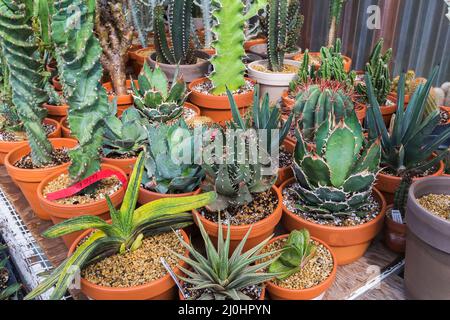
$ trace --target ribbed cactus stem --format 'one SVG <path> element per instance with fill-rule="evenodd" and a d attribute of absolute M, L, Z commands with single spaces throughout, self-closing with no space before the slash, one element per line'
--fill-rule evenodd
<path fill-rule="evenodd" d="M 330 20 L 329 24 L 328 45 L 329 47 L 333 46 L 336 38 L 337 29 L 340 23 L 343 6 L 345 0 L 330 0 Z"/>
<path fill-rule="evenodd" d="M 201 8 L 203 25 L 204 29 L 204 38 L 205 36 L 204 44 L 205 48 L 210 48 L 212 44 L 213 37 L 212 32 L 212 26 L 213 22 L 212 17 L 212 10 L 211 3 L 212 5 L 212 0 L 197 0 L 199 1 L 194 1 L 194 4 Z"/>
<path fill-rule="evenodd" d="M 287 0 L 270 0 L 269 5 L 269 19 L 268 42 L 268 53 L 269 69 L 275 72 L 280 72 L 283 68 L 285 49 L 286 51 L 287 19 Z"/>
<path fill-rule="evenodd" d="M 412 183 L 412 175 L 409 173 L 405 173 L 402 178 L 401 184 L 395 193 L 394 198 L 394 203 L 393 208 L 400 211 L 403 215 L 405 214 L 406 204 L 407 204 L 408 194 L 410 187 Z"/>

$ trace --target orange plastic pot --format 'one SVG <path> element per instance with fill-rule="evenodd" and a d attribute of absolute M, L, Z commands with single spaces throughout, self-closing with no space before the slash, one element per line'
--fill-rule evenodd
<path fill-rule="evenodd" d="M 230 226 L 231 230 L 230 240 L 230 253 L 234 250 L 247 233 L 250 228 L 252 228 L 246 243 L 244 247 L 244 251 L 249 250 L 273 234 L 276 226 L 280 220 L 282 215 L 282 196 L 280 191 L 276 186 L 272 186 L 272 190 L 277 196 L 278 204 L 273 213 L 267 217 L 255 223 L 250 225 Z M 216 244 L 218 235 L 218 224 L 205 218 L 197 211 L 193 209 L 193 213 L 197 218 L 193 220 L 198 226 L 198 218 L 201 221 L 207 233 L 210 237 L 213 243 Z M 227 231 L 227 226 L 223 225 L 222 227 L 224 239 L 226 237 Z"/>
<path fill-rule="evenodd" d="M 134 167 L 137 158 L 133 157 L 134 158 L 118 159 L 103 157 L 102 159 L 102 163 L 103 163 L 114 166 L 119 168 L 123 171 L 129 176 L 131 173 Z"/>
<path fill-rule="evenodd" d="M 58 105 L 60 106 L 52 105 L 44 102 L 43 107 L 47 109 L 48 115 L 49 118 L 53 119 L 59 123 L 61 120 L 63 118 L 67 116 L 69 106 L 67 105 Z"/>
<path fill-rule="evenodd" d="M 136 286 L 125 288 L 120 288 L 101 286 L 94 284 L 83 278 L 81 278 L 81 291 L 88 297 L 95 300 L 174 300 L 177 295 L 176 285 L 170 275 L 166 274 L 165 276 L 159 279 L 143 285 Z M 70 247 L 68 256 L 72 256 L 78 245 L 91 231 L 89 230 L 79 236 Z M 190 243 L 189 238 L 183 230 L 180 231 L 185 242 Z M 181 272 L 178 267 L 173 267 L 174 274 L 181 275 Z M 182 260 L 178 264 L 185 268 L 185 264 Z M 189 255 L 187 251 L 185 255 Z"/>
<path fill-rule="evenodd" d="M 202 51 L 210 55 L 211 56 L 215 55 L 216 54 L 216 50 L 213 48 L 204 48 L 199 50 Z"/>
<path fill-rule="evenodd" d="M 62 174 L 68 172 L 68 168 L 64 168 L 54 172 L 42 179 L 37 188 L 36 194 L 40 205 L 42 209 L 50 218 L 55 225 L 71 218 L 88 215 L 93 216 L 97 216 L 105 220 L 110 219 L 109 210 L 106 199 L 104 199 L 92 203 L 75 205 L 66 205 L 48 200 L 43 196 L 43 190 L 50 182 Z M 126 190 L 122 187 L 110 196 L 112 202 L 115 207 L 118 207 L 122 201 Z M 62 237 L 63 241 L 69 249 L 76 239 L 83 233 L 81 232 L 75 232 Z M 109 169 L 118 171 L 125 175 L 124 171 L 114 166 L 106 164 L 102 164 L 100 169 Z"/>
<path fill-rule="evenodd" d="M 281 98 L 284 105 L 287 110 L 292 110 L 295 104 L 295 100 L 289 96 L 289 91 L 287 90 L 285 90 L 282 94 Z"/>
<path fill-rule="evenodd" d="M 191 92 L 189 96 L 190 102 L 196 105 L 200 108 L 202 116 L 210 117 L 214 122 L 220 122 L 230 120 L 232 117 L 231 109 L 227 95 L 216 96 L 211 94 L 205 94 L 194 89 L 197 85 L 210 80 L 207 78 L 200 78 L 191 82 L 188 87 Z M 252 105 L 254 90 L 241 94 L 232 94 L 241 113 L 245 112 L 246 108 Z M 246 78 L 246 80 L 254 82 L 253 80 Z"/>
<path fill-rule="evenodd" d="M 134 102 L 133 95 L 131 94 L 121 95 L 117 96 L 114 94 L 110 95 L 108 95 L 109 101 L 113 101 L 115 97 L 116 99 L 117 97 L 117 115 L 119 116 L 127 109 L 132 106 Z M 113 87 L 111 82 L 107 82 L 103 84 L 103 86 L 108 92 L 112 92 L 113 91 Z M 131 88 L 131 80 L 126 80 L 126 86 L 129 91 Z M 134 79 L 134 83 L 137 88 L 138 86 L 138 81 Z"/>
<path fill-rule="evenodd" d="M 402 178 L 396 176 L 385 174 L 381 171 L 377 176 L 375 186 L 378 190 L 382 192 L 386 200 L 387 204 L 392 204 L 394 199 L 394 195 L 396 191 L 400 186 Z M 444 162 L 442 160 L 439 164 L 439 167 L 437 171 L 429 176 L 440 176 L 444 174 L 445 166 Z M 426 177 L 422 177 L 418 178 L 414 178 L 413 181 L 414 182 L 422 179 Z"/>
<path fill-rule="evenodd" d="M 383 118 L 384 121 L 387 127 L 389 127 L 392 116 L 396 111 L 397 109 L 397 102 L 396 97 L 390 94 L 389 93 L 388 100 L 390 100 L 395 104 L 391 105 L 386 105 L 380 106 L 380 110 L 382 114 Z"/>
<path fill-rule="evenodd" d="M 321 283 L 317 285 L 307 289 L 299 290 L 289 289 L 281 287 L 271 281 L 266 283 L 267 290 L 269 295 L 272 300 L 321 300 L 323 297 L 326 291 L 333 283 L 335 279 L 337 270 L 337 261 L 332 249 L 328 245 L 322 241 L 316 238 L 312 237 L 311 239 L 316 241 L 323 245 L 331 253 L 333 260 L 333 268 L 331 274 Z M 271 240 L 268 244 L 269 245 L 277 241 L 288 238 L 290 236 L 287 234 L 281 235 Z"/>
<path fill-rule="evenodd" d="M 60 122 L 62 134 L 63 137 L 67 138 L 71 138 L 76 139 L 76 137 L 74 136 L 72 136 L 71 131 L 68 126 L 67 117 L 68 116 L 64 117 L 63 117 Z"/>
<path fill-rule="evenodd" d="M 152 53 L 156 50 L 155 49 L 154 45 L 149 45 L 148 47 L 139 49 L 134 51 L 129 51 L 128 54 L 131 63 L 135 74 L 138 75 L 141 71 L 145 62 L 150 55 Z"/>
<path fill-rule="evenodd" d="M 59 79 L 59 76 L 54 76 L 52 79 L 52 83 L 56 91 L 62 91 L 62 85 Z"/>
<path fill-rule="evenodd" d="M 262 300 L 262 302 L 265 298 L 265 293 L 266 289 L 263 285 L 262 289 L 261 294 L 258 300 Z M 186 300 L 180 291 L 178 291 L 179 300 L 183 300 L 182 301 Z M 182 280 L 181 282 L 180 280 L 180 284 L 183 284 Z"/>
<path fill-rule="evenodd" d="M 174 198 L 190 196 L 200 194 L 202 189 L 198 188 L 192 192 L 177 194 L 164 194 L 150 191 L 140 187 L 138 198 L 138 203 L 142 205 L 157 200 L 165 198 Z"/>
<path fill-rule="evenodd" d="M 317 69 L 320 67 L 321 56 L 321 52 L 308 52 L 309 56 L 316 59 L 317 60 L 311 64 Z M 349 56 L 342 55 L 343 62 L 344 66 L 344 71 L 347 72 L 347 73 L 351 71 L 352 60 Z M 304 56 L 304 53 L 300 53 L 293 57 L 293 60 L 302 61 Z"/>
<path fill-rule="evenodd" d="M 278 187 L 284 182 L 293 177 L 293 172 L 291 166 L 287 167 L 279 168 L 278 172 L 278 176 L 277 180 L 275 184 Z M 285 140 L 283 144 L 287 152 L 291 153 L 293 155 L 295 147 L 295 143 L 289 140 Z"/>
<path fill-rule="evenodd" d="M 5 158 L 8 153 L 12 150 L 20 146 L 26 145 L 28 144 L 27 140 L 22 140 L 24 141 L 0 141 L 0 165 L 4 164 Z M 49 137 L 47 138 L 57 138 L 61 137 L 61 125 L 56 121 L 53 119 L 47 118 L 42 122 L 45 124 L 50 124 L 54 126 L 55 130 L 47 136 Z"/>
<path fill-rule="evenodd" d="M 344 55 L 342 55 L 344 64 L 344 69 L 346 73 L 347 71 L 347 73 L 351 71 L 352 61 L 353 60 L 349 57 Z"/>
<path fill-rule="evenodd" d="M 401 224 L 396 222 L 387 214 L 386 213 L 385 221 L 384 242 L 389 249 L 397 253 L 404 253 L 406 246 L 406 231 L 407 229 L 406 224 Z M 392 210 L 393 206 L 391 205 L 387 207 L 387 213 L 388 213 Z"/>
<path fill-rule="evenodd" d="M 371 242 L 383 227 L 384 218 L 386 211 L 386 202 L 383 196 L 378 190 L 374 188 L 373 195 L 380 205 L 380 214 L 374 219 L 362 225 L 347 227 L 336 227 L 317 224 L 304 219 L 287 209 L 283 203 L 283 217 L 282 222 L 284 226 L 288 231 L 297 230 L 304 228 L 308 229 L 313 237 L 320 239 L 330 246 L 336 257 L 337 265 L 344 265 L 349 264 L 357 260 L 364 255 Z M 295 177 L 282 184 L 281 191 L 288 187 L 295 182 Z"/>
<path fill-rule="evenodd" d="M 252 46 L 260 44 L 264 44 L 268 41 L 267 40 L 266 38 L 259 38 L 250 40 L 244 42 L 244 50 L 247 51 L 249 50 Z"/>
<path fill-rule="evenodd" d="M 40 182 L 45 178 L 60 170 L 65 170 L 69 165 L 69 163 L 47 168 L 37 169 L 24 169 L 15 167 L 14 163 L 31 152 L 31 148 L 27 145 L 23 145 L 18 147 L 10 152 L 8 154 L 5 159 L 5 165 L 8 173 L 24 195 L 35 214 L 41 219 L 46 220 L 50 220 L 49 214 L 41 208 L 36 191 Z M 78 144 L 76 140 L 63 138 L 55 138 L 49 140 L 54 148 L 59 148 L 63 147 L 72 148 Z"/>

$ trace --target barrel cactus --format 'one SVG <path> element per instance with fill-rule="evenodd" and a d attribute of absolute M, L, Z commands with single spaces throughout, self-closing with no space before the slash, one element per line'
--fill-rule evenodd
<path fill-rule="evenodd" d="M 365 141 L 362 128 L 354 112 L 350 116 L 337 122 L 336 122 L 330 112 L 327 119 L 318 129 L 315 139 L 315 150 L 307 148 L 304 134 L 298 129 L 296 133 L 297 143 L 295 150 L 293 168 L 298 185 L 295 190 L 302 202 L 297 207 L 304 213 L 322 219 L 344 218 L 352 214 L 361 215 L 360 208 L 366 205 L 371 193 L 379 168 L 381 153 L 380 141 L 376 140 L 370 143 Z"/>
<path fill-rule="evenodd" d="M 169 83 L 166 75 L 157 65 L 153 72 L 146 62 L 138 78 L 138 87 L 132 81 L 132 87 L 135 107 L 152 123 L 163 123 L 178 119 L 183 113 L 183 105 L 187 98 L 186 85 L 182 78 L 175 75 L 170 88 Z"/>

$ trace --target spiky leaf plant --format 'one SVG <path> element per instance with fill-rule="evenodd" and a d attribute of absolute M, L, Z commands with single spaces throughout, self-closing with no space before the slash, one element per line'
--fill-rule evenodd
<path fill-rule="evenodd" d="M 144 158 L 141 152 L 132 173 L 126 193 L 120 209 L 116 209 L 108 196 L 106 198 L 109 206 L 112 223 L 108 223 L 96 216 L 81 216 L 67 220 L 48 229 L 43 235 L 48 238 L 56 238 L 74 232 L 92 229 L 94 230 L 77 248 L 71 256 L 64 261 L 41 283 L 24 298 L 28 300 L 35 298 L 55 286 L 50 298 L 59 299 L 63 297 L 74 276 L 74 271 L 82 269 L 91 262 L 100 260 L 112 254 L 123 253 L 128 250 L 134 251 L 140 247 L 143 238 L 185 227 L 192 223 L 192 215 L 190 211 L 208 204 L 215 199 L 214 193 L 207 193 L 196 196 L 180 198 L 170 198 L 154 201 L 135 209 L 144 168 Z"/>
<path fill-rule="evenodd" d="M 263 8 L 267 5 L 267 0 L 256 0 L 249 8 L 244 15 L 244 3 L 240 0 L 217 0 L 218 5 L 213 11 L 213 16 L 217 23 L 213 28 L 215 39 L 211 46 L 216 50 L 216 54 L 212 57 L 211 62 L 214 68 L 209 78 L 212 82 L 213 86 L 212 94 L 217 95 L 221 95 L 225 93 L 227 88 L 232 91 L 239 89 L 245 84 L 244 74 L 246 69 L 242 60 L 245 55 L 245 51 L 243 45 L 245 39 L 244 32 L 244 25 L 246 21 L 257 14 L 258 10 Z"/>
<path fill-rule="evenodd" d="M 138 38 L 143 48 L 148 47 L 149 43 L 149 34 L 153 29 L 154 11 L 156 6 L 161 0 L 150 0 L 146 1 L 136 0 L 127 0 L 128 8 L 133 26 L 138 35 Z"/>
<path fill-rule="evenodd" d="M 294 163 L 293 167 L 295 176 L 299 187 L 295 189 L 301 201 L 298 205 L 299 209 L 306 214 L 323 219 L 332 219 L 346 217 L 353 214 L 367 214 L 367 210 L 360 212 L 360 208 L 366 206 L 372 191 L 372 187 L 379 169 L 381 153 L 380 140 L 369 143 L 365 141 L 362 128 L 353 110 L 350 116 L 336 123 L 331 111 L 328 118 L 317 130 L 315 137 L 315 150 L 308 149 L 305 140 L 305 135 L 298 129 L 296 133 L 297 143 L 294 153 Z"/>
<path fill-rule="evenodd" d="M 193 148 L 193 137 L 182 119 L 179 123 L 168 125 L 162 124 L 148 127 L 148 145 L 146 155 L 145 172 L 143 182 L 145 188 L 159 193 L 168 194 L 175 194 L 191 192 L 198 188 L 205 175 L 204 171 L 200 165 L 194 163 L 191 152 L 189 159 L 176 159 L 177 156 L 182 157 L 186 155 L 181 154 L 186 151 L 190 152 Z"/>
<path fill-rule="evenodd" d="M 277 279 L 281 280 L 285 279 L 301 270 L 314 255 L 316 251 L 316 246 L 311 241 L 310 235 L 307 229 L 303 229 L 301 230 L 293 230 L 290 234 L 282 249 L 282 254 L 270 265 L 269 270 L 270 273 L 278 273 Z"/>
<path fill-rule="evenodd" d="M 0 5 L 0 40 L 4 61 L 7 65 L 10 73 L 9 80 L 12 90 L 12 101 L 26 132 L 31 150 L 31 157 L 34 164 L 40 166 L 52 162 L 52 146 L 48 140 L 42 123 L 46 115 L 46 111 L 41 105 L 49 99 L 44 88 L 46 81 L 44 74 L 43 61 L 39 49 L 37 38 L 32 26 L 33 2 L 22 0 L 15 1 L 11 0 L 1 0 Z"/>
<path fill-rule="evenodd" d="M 438 110 L 433 111 L 427 116 L 424 115 L 425 107 L 431 86 L 438 72 L 438 67 L 436 67 L 431 76 L 425 85 L 420 85 L 412 97 L 405 112 L 404 96 L 405 84 L 405 78 L 402 74 L 399 84 L 398 91 L 398 104 L 397 109 L 391 120 L 389 130 L 384 123 L 379 105 L 372 85 L 373 81 L 370 75 L 366 73 L 366 82 L 370 104 L 368 108 L 366 120 L 370 138 L 381 137 L 382 155 L 382 166 L 386 168 L 391 172 L 398 176 L 402 176 L 405 172 L 413 171 L 421 173 L 425 172 L 440 162 L 446 155 L 450 151 L 446 150 L 433 158 L 433 154 L 440 146 L 444 142 L 450 137 L 450 128 L 448 128 L 435 137 L 431 138 L 431 134 L 439 124 L 440 120 L 440 114 Z"/>
<path fill-rule="evenodd" d="M 104 156 L 117 156 L 130 158 L 131 157 L 135 157 L 144 147 L 147 142 L 147 131 L 145 127 L 148 123 L 148 121 L 140 115 L 139 111 L 134 108 L 129 108 L 124 111 L 120 119 L 115 116 L 116 112 L 113 111 L 111 116 L 105 119 L 105 130 L 103 142 L 102 152 Z"/>
<path fill-rule="evenodd" d="M 258 262 L 264 259 L 277 254 L 277 252 L 271 252 L 261 253 L 271 237 L 266 239 L 250 250 L 242 252 L 251 230 L 251 227 L 230 257 L 230 247 L 231 229 L 228 224 L 226 237 L 224 240 L 222 226 L 220 220 L 218 226 L 218 237 L 217 250 L 205 230 L 202 222 L 198 219 L 198 223 L 205 246 L 206 256 L 202 255 L 199 251 L 179 237 L 180 241 L 187 250 L 188 248 L 191 258 L 186 257 L 174 252 L 178 258 L 186 262 L 189 268 L 179 267 L 187 276 L 178 276 L 181 280 L 193 287 L 187 290 L 190 291 L 191 299 L 200 300 L 223 300 L 227 299 L 238 300 L 250 300 L 251 298 L 243 292 L 243 289 L 253 286 L 257 286 L 261 287 L 263 283 L 273 278 L 278 274 L 274 273 L 265 273 L 261 271 L 265 269 L 275 260 L 271 259 L 261 263 Z"/>
<path fill-rule="evenodd" d="M 139 87 L 137 89 L 132 80 L 132 87 L 135 106 L 150 123 L 163 123 L 178 119 L 183 113 L 183 105 L 187 98 L 186 85 L 182 78 L 175 74 L 172 83 L 169 88 L 169 82 L 164 72 L 157 66 L 152 71 L 146 62 L 138 78 Z"/>

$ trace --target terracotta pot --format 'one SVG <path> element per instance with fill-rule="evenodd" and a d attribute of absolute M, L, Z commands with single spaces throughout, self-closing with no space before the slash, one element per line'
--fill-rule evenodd
<path fill-rule="evenodd" d="M 28 144 L 27 140 L 22 140 L 24 141 L 17 141 L 13 142 L 7 141 L 0 141 L 0 165 L 4 164 L 5 158 L 8 153 L 12 150 L 20 146 L 26 145 Z M 51 124 L 54 125 L 55 129 L 52 133 L 48 135 L 48 138 L 57 138 L 61 137 L 61 126 L 58 122 L 53 119 L 47 118 L 45 118 L 43 122 L 43 123 L 47 124 Z"/>
<path fill-rule="evenodd" d="M 150 45 L 146 48 L 141 48 L 135 51 L 128 51 L 128 55 L 135 74 L 136 75 L 138 75 L 141 71 L 146 60 L 150 55 L 152 53 L 156 50 L 155 49 L 154 45 Z"/>
<path fill-rule="evenodd" d="M 63 117 L 60 122 L 62 134 L 62 137 L 76 139 L 76 137 L 71 134 L 71 131 L 69 127 L 68 128 L 67 116 L 65 117 Z"/>
<path fill-rule="evenodd" d="M 405 269 L 404 277 L 405 281 L 405 290 L 408 298 L 413 299 L 450 300 L 450 221 L 441 218 L 432 214 L 426 210 L 418 203 L 417 199 L 424 195 L 431 194 L 445 194 L 450 195 L 450 178 L 446 177 L 430 177 L 413 183 L 409 191 L 406 214 L 407 225 L 408 229 L 406 242 Z"/>
<path fill-rule="evenodd" d="M 200 116 L 201 114 L 201 112 L 200 108 L 193 104 L 188 102 L 185 102 L 184 105 L 184 107 L 192 110 L 196 113 L 196 116 Z"/>
<path fill-rule="evenodd" d="M 406 237 L 406 224 L 401 224 L 396 222 L 386 213 L 385 221 L 384 238 L 384 242 L 389 249 L 397 253 L 405 253 Z M 388 214 L 393 208 L 392 205 L 388 206 L 386 210 Z"/>
<path fill-rule="evenodd" d="M 327 244 L 320 240 L 316 238 L 312 237 L 311 239 L 316 241 L 323 245 L 329 251 L 332 256 L 333 260 L 333 268 L 331 274 L 321 283 L 317 285 L 307 289 L 299 290 L 289 289 L 281 287 L 271 281 L 266 283 L 267 290 L 269 295 L 272 300 L 321 300 L 325 294 L 327 289 L 332 285 L 335 279 L 337 270 L 337 263 L 336 258 L 331 248 Z M 268 245 L 277 241 L 288 238 L 290 234 L 284 234 L 286 235 L 281 235 L 271 240 Z"/>
<path fill-rule="evenodd" d="M 177 293 L 176 286 L 170 275 L 166 274 L 164 277 L 146 284 L 125 288 L 116 288 L 97 285 L 81 277 L 81 291 L 88 297 L 95 300 L 175 300 Z M 78 244 L 92 231 L 88 230 L 79 236 L 70 247 L 68 256 L 72 255 Z M 189 238 L 183 230 L 180 230 L 184 241 L 188 243 L 190 242 Z M 181 275 L 181 272 L 178 267 L 174 267 L 173 270 L 177 275 Z M 178 264 L 184 267 L 185 263 L 181 260 Z"/>
<path fill-rule="evenodd" d="M 60 106 L 52 105 L 44 102 L 43 107 L 47 109 L 48 115 L 49 118 L 53 119 L 59 123 L 61 120 L 63 118 L 67 116 L 69 106 L 67 105 L 58 105 Z"/>
<path fill-rule="evenodd" d="M 275 184 L 278 188 L 284 182 L 288 180 L 294 176 L 291 166 L 287 167 L 279 168 L 278 172 L 278 176 L 277 180 Z M 293 155 L 295 147 L 295 143 L 291 141 L 287 140 L 285 140 L 283 144 L 285 148 L 285 150 Z"/>
<path fill-rule="evenodd" d="M 401 178 L 399 177 L 386 174 L 380 172 L 377 176 L 376 183 L 375 181 L 375 186 L 378 190 L 382 192 L 388 204 L 392 204 L 394 199 L 394 195 L 396 191 L 400 186 L 401 182 Z M 429 176 L 440 176 L 444 173 L 445 165 L 442 160 L 439 164 L 439 169 L 434 173 Z M 413 180 L 414 182 L 425 178 L 424 176 L 420 178 L 414 178 Z"/>
<path fill-rule="evenodd" d="M 137 158 L 133 157 L 134 158 L 118 159 L 103 157 L 101 161 L 106 164 L 114 166 L 121 169 L 123 171 L 129 176 L 131 173 L 134 167 Z"/>
<path fill-rule="evenodd" d="M 295 104 L 295 100 L 289 96 L 289 90 L 284 90 L 281 96 L 282 101 L 284 105 L 287 110 L 292 110 Z"/>
<path fill-rule="evenodd" d="M 408 105 L 411 97 L 409 94 L 405 94 L 404 97 L 404 101 L 405 105 Z M 396 92 L 391 92 L 390 94 L 394 99 L 395 97 L 395 101 L 398 101 L 398 96 Z"/>
<path fill-rule="evenodd" d="M 288 231 L 297 230 L 304 228 L 308 229 L 313 237 L 320 239 L 329 245 L 336 257 L 338 265 L 344 265 L 349 264 L 357 260 L 364 255 L 371 242 L 382 228 L 386 209 L 386 203 L 383 196 L 378 190 L 374 188 L 373 195 L 380 205 L 381 209 L 380 214 L 374 219 L 364 224 L 358 226 L 344 227 L 338 227 L 321 225 L 308 221 L 293 213 L 283 204 L 283 218 L 282 222 L 284 226 Z M 280 188 L 283 190 L 295 182 L 295 177 L 284 183 Z"/>
<path fill-rule="evenodd" d="M 254 68 L 258 66 L 268 67 L 268 60 L 261 60 L 252 62 L 248 66 L 248 73 L 249 77 L 257 82 L 260 86 L 260 96 L 263 97 L 267 93 L 269 96 L 269 100 L 271 104 L 275 103 L 280 99 L 283 92 L 289 88 L 289 84 L 296 78 L 298 72 L 286 73 L 271 73 L 267 72 L 259 71 Z M 289 65 L 294 66 L 298 68 L 300 66 L 300 62 L 292 60 L 284 59 L 284 65 Z"/>
<path fill-rule="evenodd" d="M 278 201 L 278 205 L 272 214 L 262 220 L 250 225 L 231 226 L 231 232 L 230 253 L 234 250 L 244 237 L 251 226 L 252 229 L 244 247 L 244 251 L 249 250 L 273 234 L 276 226 L 281 219 L 282 211 L 282 196 L 280 191 L 276 186 L 272 186 L 272 191 L 277 195 Z M 217 245 L 218 228 L 218 224 L 205 218 L 197 211 L 193 209 L 193 212 L 197 218 L 193 220 L 197 225 L 198 223 L 197 219 L 200 219 L 207 233 L 210 237 L 213 243 Z M 227 225 L 222 225 L 224 238 L 226 236 L 227 230 Z"/>
<path fill-rule="evenodd" d="M 8 173 L 23 193 L 34 213 L 41 219 L 46 220 L 50 220 L 50 217 L 48 213 L 40 207 L 36 191 L 40 182 L 45 178 L 62 169 L 65 170 L 69 165 L 69 163 L 47 168 L 37 169 L 24 169 L 15 167 L 14 163 L 31 152 L 31 148 L 27 145 L 23 145 L 16 148 L 8 153 L 5 159 L 5 165 Z M 59 148 L 63 147 L 72 148 L 78 144 L 76 140 L 61 138 L 49 139 L 54 148 Z"/>
<path fill-rule="evenodd" d="M 392 95 L 391 94 L 388 96 L 388 100 L 392 100 L 390 101 L 393 102 L 393 105 L 384 105 L 380 106 L 380 110 L 382 114 L 383 118 L 384 121 L 387 127 L 389 127 L 392 116 L 396 111 L 397 109 L 397 102 L 396 98 Z"/>
<path fill-rule="evenodd" d="M 344 66 L 344 71 L 347 72 L 347 73 L 351 71 L 352 60 L 349 56 L 342 55 Z M 309 56 L 320 61 L 321 61 L 321 56 L 320 52 L 309 52 Z M 300 53 L 293 57 L 293 60 L 302 61 L 303 61 L 303 59 L 304 53 Z M 320 62 L 316 62 L 312 64 L 316 70 L 320 68 Z"/>
<path fill-rule="evenodd" d="M 189 100 L 200 108 L 202 116 L 210 117 L 213 121 L 218 122 L 230 120 L 232 117 L 231 109 L 227 95 L 216 96 L 211 94 L 205 94 L 194 89 L 198 85 L 210 79 L 206 78 L 200 78 L 190 83 L 188 87 L 191 92 L 189 96 Z M 233 96 L 240 111 L 243 114 L 246 108 L 252 105 L 253 101 L 254 90 L 241 94 L 234 94 Z M 254 82 L 254 81 L 246 78 L 246 80 Z"/>
<path fill-rule="evenodd" d="M 174 198 L 190 196 L 200 194 L 202 189 L 198 188 L 192 192 L 177 194 L 164 194 L 150 191 L 140 187 L 139 191 L 138 202 L 139 204 L 143 205 L 150 202 L 160 199 L 165 198 Z"/>
<path fill-rule="evenodd" d="M 63 168 L 52 173 L 41 179 L 41 181 L 37 187 L 37 192 L 35 192 L 42 210 L 49 216 L 54 224 L 56 224 L 75 217 L 88 215 L 97 216 L 105 220 L 110 219 L 109 210 L 106 199 L 103 199 L 92 203 L 75 205 L 69 205 L 61 204 L 46 199 L 43 195 L 44 188 L 52 181 L 62 174 L 68 172 L 67 168 Z M 112 202 L 115 207 L 118 207 L 122 201 L 126 190 L 122 187 L 110 196 Z M 80 236 L 82 232 L 75 232 L 62 237 L 64 242 L 69 249 L 76 239 Z M 109 169 L 118 171 L 125 175 L 124 171 L 114 166 L 106 164 L 101 164 L 101 169 Z"/>
<path fill-rule="evenodd" d="M 265 299 L 265 293 L 266 289 L 263 285 L 262 289 L 261 294 L 258 300 L 260 300 L 264 301 Z M 179 290 L 178 289 L 178 294 L 179 300 L 183 300 L 182 301 L 186 300 Z M 180 283 L 181 284 L 183 284 L 182 280 Z"/>
<path fill-rule="evenodd" d="M 59 76 L 54 76 L 52 79 L 52 83 L 56 91 L 62 91 L 62 85 L 59 79 Z"/>
<path fill-rule="evenodd" d="M 350 72 L 351 70 L 352 63 L 352 59 L 350 57 L 343 55 L 342 55 L 344 63 L 344 69 L 346 72 Z"/>
<path fill-rule="evenodd" d="M 204 52 L 210 56 L 212 56 L 216 54 L 216 50 L 213 48 L 202 48 L 204 49 L 199 49 Z"/>
<path fill-rule="evenodd" d="M 151 54 L 148 60 L 151 67 L 154 68 L 157 64 L 166 75 L 171 82 L 179 67 L 178 74 L 183 76 L 183 80 L 188 83 L 192 82 L 194 80 L 203 77 L 208 73 L 210 64 L 209 59 L 210 55 L 205 52 L 201 51 L 196 51 L 195 56 L 203 60 L 191 65 L 173 65 L 161 63 L 156 61 L 156 52 Z"/>
<path fill-rule="evenodd" d="M 257 44 L 262 44 L 267 43 L 267 39 L 265 38 L 258 38 L 254 39 L 248 40 L 244 42 L 244 50 L 247 51 L 253 46 Z"/>
<path fill-rule="evenodd" d="M 364 123 L 363 122 L 366 116 L 367 110 L 367 105 L 361 104 L 355 104 L 355 112 L 360 123 Z"/>
<path fill-rule="evenodd" d="M 116 96 L 115 94 L 110 94 L 108 95 L 109 101 L 112 101 L 117 97 L 117 115 L 119 116 L 127 109 L 132 106 L 134 101 L 133 96 L 132 94 L 128 94 L 124 95 Z M 111 82 L 105 82 L 107 83 L 103 83 L 103 87 L 109 92 L 113 92 L 113 87 Z M 126 80 L 126 86 L 129 91 L 131 88 L 131 80 Z M 137 80 L 133 80 L 136 87 L 140 86 L 139 85 Z"/>

